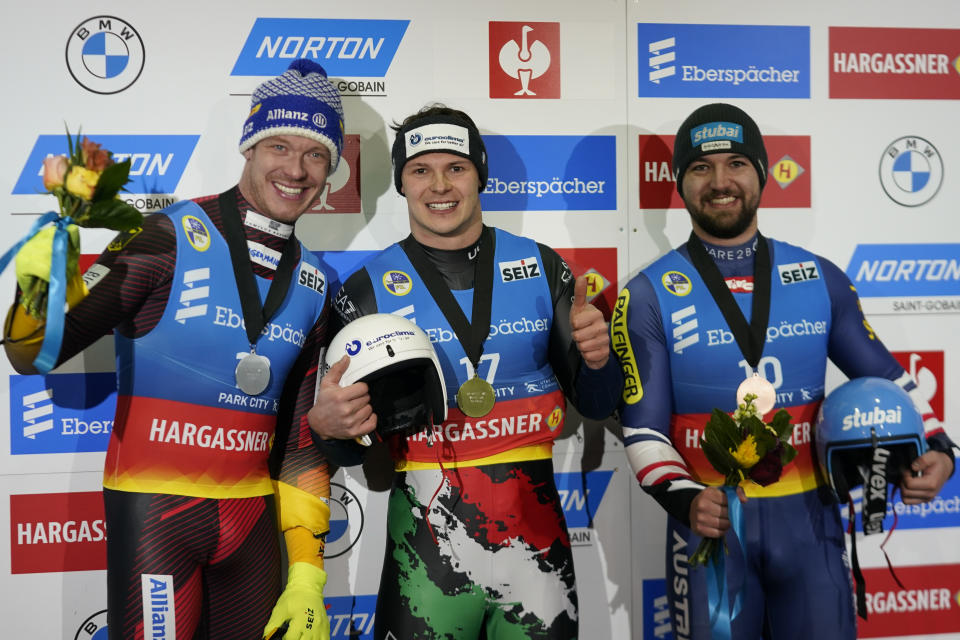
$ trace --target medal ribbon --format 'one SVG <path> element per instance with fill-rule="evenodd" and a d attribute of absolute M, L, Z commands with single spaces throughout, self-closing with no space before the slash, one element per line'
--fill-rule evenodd
<path fill-rule="evenodd" d="M 743 582 L 737 587 L 731 612 L 726 586 L 725 558 L 727 554 L 726 549 L 722 549 L 715 557 L 715 561 L 708 561 L 706 567 L 706 580 L 710 615 L 711 637 L 715 640 L 732 640 L 731 622 L 741 612 L 743 597 Z M 744 513 L 734 487 L 721 487 L 727 497 L 729 519 L 731 523 L 731 531 L 733 538 L 740 542 L 744 558 L 746 558 L 745 524 Z"/>
<path fill-rule="evenodd" d="M 410 236 L 399 244 L 408 258 L 451 327 L 473 366 L 475 376 L 479 377 L 479 363 L 483 350 L 483 344 L 490 332 L 490 319 L 492 311 L 493 265 L 495 238 L 491 228 L 483 226 L 478 252 L 474 265 L 474 277 L 471 321 L 468 321 L 460 305 L 436 268 L 430 261 L 420 244 Z"/>
<path fill-rule="evenodd" d="M 261 300 L 255 278 L 236 200 L 236 187 L 218 195 L 225 239 L 229 249 L 242 310 L 248 340 L 253 351 L 263 329 L 279 308 L 288 292 L 296 260 L 297 242 L 293 233 L 288 238 L 267 294 L 266 301 L 261 304 Z"/>
<path fill-rule="evenodd" d="M 707 252 L 701 240 L 692 231 L 687 246 L 691 261 L 720 310 L 740 349 L 749 365 L 755 370 L 761 358 L 765 343 L 767 326 L 769 318 L 771 291 L 771 259 L 766 240 L 758 230 L 756 235 L 757 245 L 754 262 L 753 289 L 751 305 L 751 318 L 748 324 L 740 308 L 737 304 L 719 269 Z"/>

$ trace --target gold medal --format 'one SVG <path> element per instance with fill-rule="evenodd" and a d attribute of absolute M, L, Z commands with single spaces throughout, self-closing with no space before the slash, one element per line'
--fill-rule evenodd
<path fill-rule="evenodd" d="M 477 418 L 484 416 L 490 412 L 495 405 L 496 395 L 492 385 L 484 379 L 475 376 L 461 384 L 456 397 L 458 408 L 467 416 Z"/>
<path fill-rule="evenodd" d="M 755 372 L 754 374 L 746 379 L 739 385 L 736 395 L 738 406 L 743 403 L 746 395 L 751 394 L 755 396 L 754 405 L 756 406 L 758 415 L 764 415 L 774 408 L 776 401 L 776 392 L 774 386 L 768 381 Z"/>

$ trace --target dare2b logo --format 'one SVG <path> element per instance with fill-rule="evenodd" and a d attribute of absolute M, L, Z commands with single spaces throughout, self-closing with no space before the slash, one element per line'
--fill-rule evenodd
<path fill-rule="evenodd" d="M 560 24 L 553 22 L 489 22 L 489 58 L 490 98 L 529 99 L 561 98 L 560 51 Z"/>

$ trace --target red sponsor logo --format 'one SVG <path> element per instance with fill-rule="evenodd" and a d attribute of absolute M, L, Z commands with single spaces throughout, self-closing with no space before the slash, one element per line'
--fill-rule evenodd
<path fill-rule="evenodd" d="M 71 571 L 102 570 L 106 568 L 106 529 L 101 491 L 71 493 L 10 495 L 11 574 L 16 574 Z"/>
<path fill-rule="evenodd" d="M 917 383 L 920 394 L 930 405 L 934 414 L 942 422 L 944 418 L 944 351 L 904 351 L 902 352 L 892 352 L 895 358 L 913 378 Z"/>
<path fill-rule="evenodd" d="M 960 99 L 960 29 L 950 29 L 831 27 L 829 31 L 829 98 Z"/>
<path fill-rule="evenodd" d="M 557 252 L 569 266 L 575 277 L 584 274 L 588 275 L 587 301 L 591 303 L 601 311 L 608 322 L 618 294 L 617 248 L 556 248 Z"/>
<path fill-rule="evenodd" d="M 325 187 L 319 198 L 317 204 L 307 213 L 361 213 L 361 203 L 360 190 L 361 186 L 360 155 L 360 137 L 357 133 L 344 136 L 344 143 L 339 164 L 337 170 L 329 176 Z"/>
<path fill-rule="evenodd" d="M 489 58 L 490 98 L 538 99 L 561 98 L 560 54 L 560 33 L 559 22 L 489 22 Z"/>
<path fill-rule="evenodd" d="M 809 208 L 811 204 L 811 181 L 810 136 L 799 136 L 767 135 L 764 140 L 768 156 L 768 177 L 760 203 L 762 208 Z M 676 183 L 672 173 L 673 135 L 639 135 L 639 204 L 642 209 L 662 209 L 685 208 L 676 188 Z"/>
<path fill-rule="evenodd" d="M 946 634 L 960 632 L 960 565 L 935 565 L 931 566 L 894 567 L 903 587 L 899 586 L 887 568 L 863 569 L 866 589 L 867 620 L 858 619 L 858 638 L 886 637 L 902 635 L 917 637 L 933 634 Z"/>
<path fill-rule="evenodd" d="M 744 277 L 736 277 L 726 278 L 725 281 L 728 287 L 732 293 L 752 293 L 754 288 L 753 276 L 746 276 Z"/>

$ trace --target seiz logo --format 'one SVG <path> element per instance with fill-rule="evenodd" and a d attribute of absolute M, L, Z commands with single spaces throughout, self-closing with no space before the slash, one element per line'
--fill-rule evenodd
<path fill-rule="evenodd" d="M 694 304 L 673 312 L 671 316 L 673 347 L 674 352 L 678 354 L 682 354 L 683 350 L 688 347 L 699 342 L 699 335 L 697 331 L 698 325 L 698 321 L 695 315 L 696 312 Z"/>
<path fill-rule="evenodd" d="M 491 98 L 548 99 L 561 97 L 560 53 L 560 24 L 555 22 L 491 22 L 489 24 L 489 66 Z"/>
<path fill-rule="evenodd" d="M 676 71 L 675 60 L 676 62 L 676 53 L 674 50 L 676 46 L 676 40 L 673 36 L 664 39 L 648 43 L 648 48 L 650 56 L 648 62 L 650 70 L 648 77 L 649 81 L 659 85 L 661 80 L 675 75 Z"/>
<path fill-rule="evenodd" d="M 283 73 L 292 61 L 299 58 L 306 58 L 321 64 L 329 76 L 350 77 L 385 77 L 404 35 L 410 20 L 317 19 L 301 18 L 261 18 L 256 20 L 231 72 L 231 76 L 275 76 Z"/>
<path fill-rule="evenodd" d="M 180 305 L 175 314 L 175 320 L 184 325 L 187 319 L 206 316 L 207 308 L 206 300 L 210 294 L 209 284 L 201 284 L 210 280 L 210 271 L 209 267 L 204 267 L 185 271 L 183 281 L 184 287 L 181 291 L 179 301 Z"/>
<path fill-rule="evenodd" d="M 356 134 L 349 134 L 344 136 L 344 141 L 340 159 L 336 170 L 329 176 L 316 204 L 307 213 L 361 213 L 360 180 L 360 153 L 361 149 L 360 136 Z"/>
<path fill-rule="evenodd" d="M 500 262 L 498 265 L 503 282 L 510 282 L 532 278 L 541 277 L 540 265 L 535 257 L 532 256 L 527 258 L 514 261 Z"/>
<path fill-rule="evenodd" d="M 10 496 L 11 574 L 19 574 L 73 571 L 102 570 L 106 568 L 106 530 L 101 491 L 41 494 L 15 494 Z"/>
<path fill-rule="evenodd" d="M 560 502 L 569 528 L 592 528 L 594 519 L 610 483 L 613 474 L 613 470 L 596 470 L 583 474 L 579 472 L 559 472 L 554 474 Z"/>
<path fill-rule="evenodd" d="M 324 294 L 326 286 L 326 280 L 323 272 L 319 269 L 307 263 L 302 263 L 298 278 L 298 284 L 312 289 L 321 295 Z"/>
<path fill-rule="evenodd" d="M 796 263 L 777 265 L 781 283 L 787 285 L 812 280 L 817 280 L 821 278 L 816 264 L 812 262 L 805 262 L 803 263 Z"/>
<path fill-rule="evenodd" d="M 199 139 L 199 135 L 111 135 L 85 134 L 113 152 L 113 159 L 119 162 L 129 159 L 131 163 L 129 176 L 131 181 L 125 186 L 124 194 L 174 194 Z M 39 135 L 29 155 L 13 190 L 13 195 L 33 195 L 45 192 L 42 180 L 43 162 L 46 157 L 62 154 L 67 147 L 66 135 Z"/>
<path fill-rule="evenodd" d="M 15 375 L 9 376 L 10 404 L 10 455 L 89 452 L 105 452 L 112 431 L 116 401 L 116 375 L 112 372 L 83 374 Z"/>

